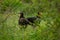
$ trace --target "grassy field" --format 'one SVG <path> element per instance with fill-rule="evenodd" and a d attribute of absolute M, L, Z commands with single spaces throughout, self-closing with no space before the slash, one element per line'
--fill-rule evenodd
<path fill-rule="evenodd" d="M 37 26 L 34 30 L 32 26 L 28 25 L 27 29 L 24 31 L 24 29 L 23 30 L 20 29 L 20 26 L 18 25 L 18 18 L 19 18 L 19 15 L 18 14 L 15 15 L 14 13 L 13 15 L 9 14 L 10 16 L 7 18 L 7 20 L 5 20 L 5 19 L 7 16 L 6 16 L 7 14 L 0 14 L 1 16 L 0 17 L 1 22 L 2 22 L 3 20 L 5 20 L 5 22 L 1 23 L 1 25 L 0 25 L 0 40 L 54 40 L 58 38 L 56 35 L 57 35 L 56 33 L 57 33 L 56 30 L 55 30 L 57 26 L 56 25 L 54 25 L 54 19 L 51 18 L 51 20 L 41 20 L 41 23 L 39 24 L 40 25 L 40 27 Z M 2 21 L 1 19 L 3 19 Z M 52 22 L 51 20 L 53 20 Z M 50 19 L 50 18 L 49 19 Z M 49 21 L 49 22 L 48 21 Z M 50 22 L 50 23 L 49 23 Z"/>
<path fill-rule="evenodd" d="M 32 3 L 33 4 L 29 4 L 32 2 L 30 1 L 28 1 L 26 0 L 22 2 L 23 1 L 16 0 L 12 1 L 12 0 L 7 1 L 9 0 L 5 0 L 3 1 L 1 0 L 1 1 L 0 5 L 1 3 L 0 10 L 1 8 L 0 13 L 0 40 L 60 40 L 60 13 L 58 9 L 60 5 L 56 6 L 58 7 L 56 7 L 55 3 L 58 3 L 59 5 L 60 2 L 59 0 L 55 1 L 57 0 L 54 1 L 54 0 L 50 2 L 46 0 L 45 1 L 43 0 L 39 1 L 35 0 L 36 1 L 33 0 Z M 21 31 L 20 27 L 22 26 L 18 25 L 19 13 L 19 12 L 23 11 L 24 12 L 24 16 L 27 17 L 25 18 L 37 15 L 38 10 L 39 11 L 42 12 L 41 20 L 39 21 L 41 21 L 39 25 L 36 21 L 36 23 L 40 26 L 36 26 L 35 30 L 32 26 L 28 25 L 28 26 L 25 31 L 23 28 Z"/>

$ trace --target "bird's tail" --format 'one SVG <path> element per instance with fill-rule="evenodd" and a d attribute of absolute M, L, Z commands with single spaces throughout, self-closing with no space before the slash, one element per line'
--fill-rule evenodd
<path fill-rule="evenodd" d="M 38 11 L 37 18 L 41 18 L 42 14 L 43 13 L 39 12 Z"/>

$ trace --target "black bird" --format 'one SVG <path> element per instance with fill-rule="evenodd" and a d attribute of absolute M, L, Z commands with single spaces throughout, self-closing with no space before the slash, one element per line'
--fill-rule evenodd
<path fill-rule="evenodd" d="M 29 24 L 29 23 L 25 17 L 24 17 L 23 13 L 20 13 L 19 21 L 19 25 L 25 25 Z"/>
<path fill-rule="evenodd" d="M 26 18 L 29 22 L 34 23 L 36 21 L 34 20 L 40 19 L 40 13 L 38 11 L 38 15 L 34 17 L 30 17 Z"/>
<path fill-rule="evenodd" d="M 23 12 L 20 13 L 20 15 L 18 23 L 19 21 L 19 25 L 25 26 L 26 29 L 27 25 L 31 25 L 34 26 L 35 24 L 34 25 L 35 21 L 35 20 L 40 19 L 40 13 L 38 11 L 38 15 L 34 17 L 31 17 L 25 18 Z"/>

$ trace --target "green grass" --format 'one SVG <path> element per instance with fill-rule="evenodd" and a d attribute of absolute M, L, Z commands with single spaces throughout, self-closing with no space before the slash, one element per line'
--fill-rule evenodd
<path fill-rule="evenodd" d="M 39 0 L 41 1 L 37 0 L 31 0 L 33 1 L 24 0 L 26 1 L 16 0 L 11 1 L 13 0 L 3 0 L 5 1 L 1 0 L 1 1 L 0 5 L 1 3 L 0 10 L 0 40 L 60 40 L 60 13 L 59 9 L 60 5 L 59 6 L 60 2 L 59 0 L 54 0 L 50 1 L 46 0 Z M 20 27 L 22 26 L 18 25 L 19 13 L 19 12 L 23 11 L 24 12 L 24 16 L 27 18 L 28 17 L 36 16 L 38 11 L 41 12 L 42 12 L 41 21 L 38 27 L 37 25 L 35 29 L 31 26 L 29 24 L 25 31 L 24 30 L 23 28 L 21 31 Z M 37 21 L 36 24 L 38 24 Z M 56 4 L 57 2 L 57 6 Z"/>
<path fill-rule="evenodd" d="M 55 32 L 54 22 L 52 21 L 51 20 L 49 21 L 53 23 L 51 24 L 50 25 L 48 21 L 50 20 L 47 21 L 45 20 L 46 21 L 43 20 L 42 19 L 40 25 L 39 23 L 40 27 L 37 26 L 34 30 L 33 27 L 29 25 L 28 26 L 24 32 L 24 28 L 23 30 L 20 29 L 20 25 L 18 25 L 19 14 L 14 15 L 16 14 L 11 15 L 10 13 L 10 15 L 5 22 L 1 23 L 0 28 L 0 40 L 55 40 L 56 38 L 54 37 L 56 37 L 54 32 Z M 8 14 L 1 14 L 0 18 L 2 17 L 3 21 L 6 17 L 7 16 L 3 16 Z M 5 18 L 4 19 L 4 17 L 5 17 Z M 2 19 L 0 19 L 0 20 L 1 20 Z"/>

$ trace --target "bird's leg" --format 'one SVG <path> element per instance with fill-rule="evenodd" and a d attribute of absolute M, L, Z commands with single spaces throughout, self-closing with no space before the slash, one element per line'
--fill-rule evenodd
<path fill-rule="evenodd" d="M 24 28 L 25 30 L 27 27 L 27 25 L 25 25 Z"/>
<path fill-rule="evenodd" d="M 24 30 L 24 32 L 26 28 L 27 26 L 27 25 L 23 25 L 22 30 Z"/>
<path fill-rule="evenodd" d="M 41 21 L 41 20 L 40 18 L 39 21 L 39 25 Z"/>
<path fill-rule="evenodd" d="M 23 29 L 23 25 L 21 25 L 20 29 L 22 30 Z"/>
<path fill-rule="evenodd" d="M 37 26 L 34 24 L 32 24 L 33 28 L 35 28 Z"/>

